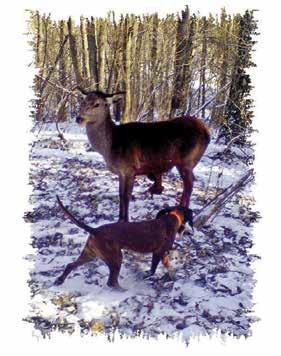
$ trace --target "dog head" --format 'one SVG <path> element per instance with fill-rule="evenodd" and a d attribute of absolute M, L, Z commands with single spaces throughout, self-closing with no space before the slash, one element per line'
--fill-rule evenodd
<path fill-rule="evenodd" d="M 175 206 L 173 207 L 168 207 L 161 210 L 157 213 L 156 218 L 157 219 L 165 215 L 171 214 L 178 215 L 181 220 L 181 223 L 179 227 L 179 232 L 181 232 L 185 229 L 184 228 L 187 221 L 193 231 L 193 210 L 188 208 L 185 208 L 181 206 Z"/>

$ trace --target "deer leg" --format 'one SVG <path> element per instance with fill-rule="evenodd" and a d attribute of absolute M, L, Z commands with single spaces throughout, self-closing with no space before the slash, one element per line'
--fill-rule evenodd
<path fill-rule="evenodd" d="M 120 176 L 119 179 L 119 194 L 120 204 L 119 217 L 119 221 L 127 221 L 129 220 L 129 216 L 128 212 L 129 208 L 129 204 L 131 197 L 133 189 L 134 181 L 135 176 Z"/>
<path fill-rule="evenodd" d="M 154 181 L 154 184 L 147 190 L 151 193 L 152 197 L 155 193 L 155 195 L 159 195 L 163 193 L 164 187 L 162 185 L 162 174 L 150 174 L 149 177 L 151 179 Z"/>
<path fill-rule="evenodd" d="M 190 202 L 190 199 L 193 187 L 193 177 L 192 169 L 190 168 L 187 169 L 187 168 L 178 167 L 179 172 L 181 177 L 183 181 L 183 191 L 180 203 L 182 207 L 188 207 Z"/>
<path fill-rule="evenodd" d="M 125 177 L 120 175 L 119 178 L 119 221 L 120 221 L 124 220 L 125 214 L 124 194 L 125 190 Z"/>

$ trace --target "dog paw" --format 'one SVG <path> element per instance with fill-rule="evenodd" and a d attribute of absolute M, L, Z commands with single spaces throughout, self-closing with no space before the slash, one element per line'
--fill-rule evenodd
<path fill-rule="evenodd" d="M 62 280 L 60 277 L 56 279 L 54 283 L 55 286 L 59 286 L 59 285 L 63 284 L 64 280 L 63 282 L 63 278 Z"/>
<path fill-rule="evenodd" d="M 145 280 L 146 279 L 147 279 L 153 276 L 153 274 L 149 269 L 148 271 L 142 272 L 139 273 L 138 277 Z"/>
<path fill-rule="evenodd" d="M 166 273 L 165 275 L 160 278 L 160 280 L 164 283 L 174 281 L 176 280 L 175 275 L 173 274 Z"/>

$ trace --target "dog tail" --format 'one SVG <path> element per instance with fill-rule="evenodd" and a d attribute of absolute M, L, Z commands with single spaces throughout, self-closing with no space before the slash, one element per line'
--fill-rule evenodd
<path fill-rule="evenodd" d="M 74 215 L 69 212 L 67 208 L 63 205 L 58 195 L 56 195 L 57 201 L 60 207 L 70 220 L 76 225 L 86 231 L 90 233 L 90 234 L 94 234 L 95 230 L 95 229 L 87 225 L 83 222 L 78 220 Z"/>

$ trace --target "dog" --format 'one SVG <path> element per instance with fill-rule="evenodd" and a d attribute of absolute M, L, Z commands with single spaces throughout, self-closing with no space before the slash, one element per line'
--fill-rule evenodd
<path fill-rule="evenodd" d="M 166 208 L 159 211 L 155 219 L 146 221 L 134 222 L 119 222 L 103 225 L 97 228 L 92 228 L 76 218 L 62 203 L 59 197 L 56 196 L 59 206 L 70 220 L 79 227 L 86 231 L 90 234 L 87 240 L 84 248 L 77 260 L 67 265 L 63 273 L 53 282 L 56 286 L 61 285 L 69 274 L 76 268 L 90 261 L 96 256 L 103 260 L 109 269 L 109 277 L 107 283 L 108 286 L 120 291 L 124 290 L 119 285 L 118 278 L 122 261 L 122 249 L 130 250 L 141 253 L 152 253 L 151 269 L 143 275 L 146 278 L 153 276 L 161 260 L 168 272 L 167 277 L 173 280 L 175 276 L 174 271 L 170 264 L 168 254 L 171 249 L 177 233 L 182 229 L 187 221 L 192 227 L 192 209 L 181 207 L 182 206 Z"/>

